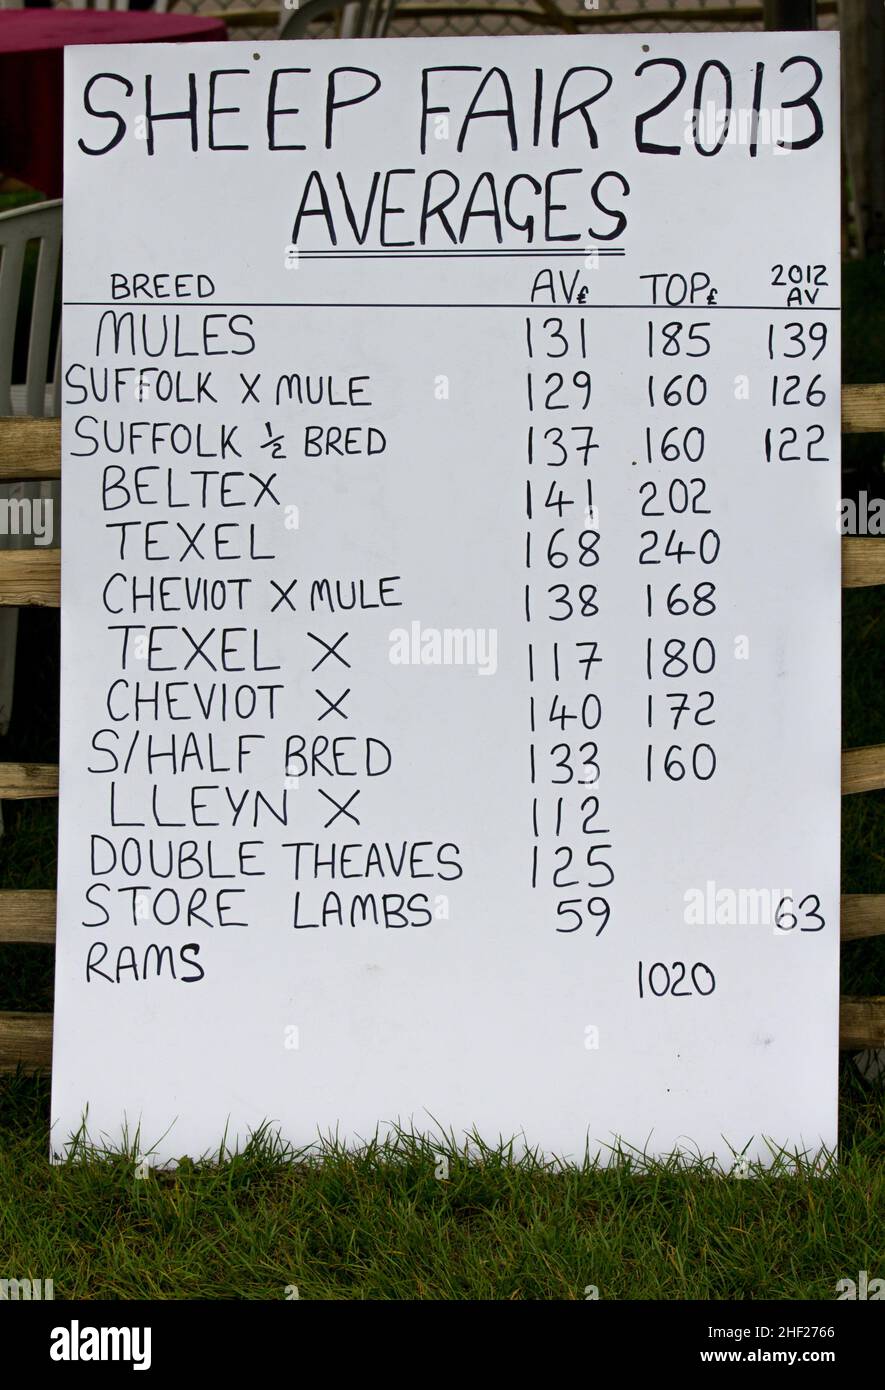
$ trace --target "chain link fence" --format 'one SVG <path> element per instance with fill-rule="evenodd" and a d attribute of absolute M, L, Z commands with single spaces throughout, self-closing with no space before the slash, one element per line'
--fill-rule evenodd
<path fill-rule="evenodd" d="M 569 0 L 557 6 L 565 22 L 558 22 L 552 7 L 542 10 L 534 0 L 503 0 L 500 4 L 454 3 L 404 3 L 395 10 L 388 32 L 389 36 L 524 35 L 571 32 L 614 32 L 628 29 L 654 31 L 701 30 L 711 27 L 700 12 L 708 8 L 717 16 L 717 26 L 737 29 L 761 27 L 761 17 L 753 14 L 755 7 L 729 0 L 708 5 L 707 0 L 693 0 L 690 8 L 685 0 L 595 0 L 585 6 L 580 0 Z M 311 36 L 329 38 L 337 36 L 337 25 L 333 19 L 311 26 Z"/>
<path fill-rule="evenodd" d="M 497 0 L 402 0 L 395 10 L 387 32 L 389 37 L 484 35 L 492 36 L 570 33 L 747 31 L 763 28 L 761 4 L 743 0 Z M 276 0 L 276 5 L 269 5 L 267 0 L 171 0 L 170 9 L 200 13 L 232 11 L 235 17 L 228 32 L 232 39 L 270 39 L 296 6 L 296 0 Z M 310 23 L 307 38 L 330 39 L 340 37 L 340 18 L 330 14 Z M 837 27 L 836 4 L 821 2 L 819 28 Z M 256 26 L 247 24 L 247 10 L 256 10 Z"/>
<path fill-rule="evenodd" d="M 387 30 L 387 37 L 483 36 L 571 33 L 748 31 L 763 28 L 761 1 L 746 0 L 496 0 L 400 0 Z M 249 41 L 272 39 L 298 6 L 298 0 L 167 0 L 170 12 L 230 15 L 229 38 Z M 341 19 L 331 13 L 310 23 L 307 38 L 330 39 L 341 37 Z M 838 28 L 835 0 L 819 0 L 818 28 Z M 83 6 L 85 0 L 54 0 L 60 7 Z M 249 23 L 249 11 L 255 12 L 255 24 Z"/>

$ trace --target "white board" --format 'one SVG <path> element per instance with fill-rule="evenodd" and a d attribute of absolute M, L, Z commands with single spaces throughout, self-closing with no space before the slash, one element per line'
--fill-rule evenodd
<path fill-rule="evenodd" d="M 644 1151 L 765 1157 L 773 1144 L 814 1152 L 836 1141 L 839 861 L 839 54 L 833 33 L 93 47 L 67 50 L 64 333 L 61 822 L 52 1148 L 57 1155 L 86 1112 L 93 1140 L 134 1135 L 157 1162 L 211 1151 L 268 1121 L 298 1145 L 333 1131 L 352 1144 L 390 1125 L 524 1143 L 572 1160 L 620 1141 Z"/>

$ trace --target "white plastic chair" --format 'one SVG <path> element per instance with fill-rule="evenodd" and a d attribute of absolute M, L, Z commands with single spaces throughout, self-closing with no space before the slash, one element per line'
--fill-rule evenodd
<path fill-rule="evenodd" d="M 0 416 L 21 415 L 41 417 L 60 414 L 60 336 L 50 363 L 51 334 L 59 275 L 62 228 L 62 200 L 53 200 L 0 214 Z M 18 608 L 0 608 L 0 734 L 6 734 L 12 712 Z M 31 243 L 38 243 L 38 262 L 30 311 L 25 383 L 12 385 L 13 361 L 27 247 Z M 53 545 L 60 543 L 58 529 L 60 490 L 59 482 L 19 482 L 0 485 L 0 499 L 52 498 L 54 527 Z M 34 538 L 17 534 L 0 535 L 0 549 L 31 548 Z"/>

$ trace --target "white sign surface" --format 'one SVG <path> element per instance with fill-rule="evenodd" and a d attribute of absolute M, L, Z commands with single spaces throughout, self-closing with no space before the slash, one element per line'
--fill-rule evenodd
<path fill-rule="evenodd" d="M 52 1148 L 58 1154 L 85 1114 L 93 1140 L 133 1135 L 159 1160 L 212 1151 L 268 1120 L 299 1145 L 333 1131 L 354 1144 L 387 1124 L 524 1142 L 573 1161 L 620 1141 L 646 1152 L 765 1156 L 773 1144 L 812 1152 L 835 1143 L 839 903 L 839 215 L 838 46 L 831 33 L 79 47 L 66 50 L 63 655 L 59 914 Z"/>

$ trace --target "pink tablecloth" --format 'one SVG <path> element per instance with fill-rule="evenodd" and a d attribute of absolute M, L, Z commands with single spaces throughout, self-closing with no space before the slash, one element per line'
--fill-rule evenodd
<path fill-rule="evenodd" d="M 33 9 L 0 12 L 0 172 L 17 178 L 55 198 L 62 195 L 63 112 L 63 48 L 69 45 L 223 40 L 227 37 L 223 21 L 214 18 L 147 12 Z"/>

